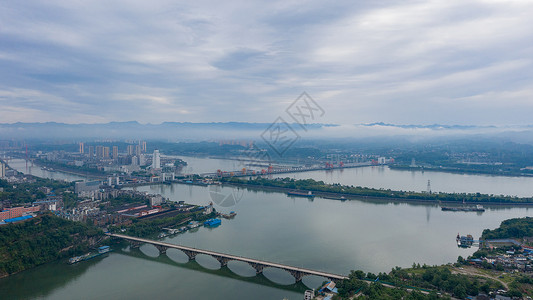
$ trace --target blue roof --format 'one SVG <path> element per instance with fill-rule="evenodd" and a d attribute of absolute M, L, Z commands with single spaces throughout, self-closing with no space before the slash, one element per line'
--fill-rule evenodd
<path fill-rule="evenodd" d="M 9 219 L 5 219 L 4 222 L 7 223 L 12 223 L 25 220 L 32 218 L 34 217 L 30 215 L 25 215 L 27 216 L 23 216 Z"/>

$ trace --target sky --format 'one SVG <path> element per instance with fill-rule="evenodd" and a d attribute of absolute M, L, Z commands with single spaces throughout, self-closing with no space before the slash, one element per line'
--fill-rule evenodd
<path fill-rule="evenodd" d="M 402 124 L 518 125 L 533 124 L 533 0 L 354 1 L 200 1 L 58 1 L 0 1 L 0 123 L 31 122 L 98 123 L 116 121 L 134 121 L 157 124 L 163 122 L 270 122 L 279 117 L 287 119 L 286 109 L 305 91 L 325 112 L 314 122 L 338 124 L 361 124 L 379 122 Z"/>

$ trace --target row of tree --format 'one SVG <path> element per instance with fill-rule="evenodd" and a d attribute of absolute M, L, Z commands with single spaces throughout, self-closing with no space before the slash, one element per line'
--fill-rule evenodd
<path fill-rule="evenodd" d="M 502 287 L 500 283 L 487 279 L 482 279 L 470 276 L 459 274 L 453 274 L 447 266 L 425 266 L 414 265 L 412 269 L 404 269 L 397 267 L 388 273 L 378 273 L 380 274 L 365 273 L 359 270 L 350 272 L 349 279 L 344 280 L 337 285 L 339 293 L 339 298 L 344 299 L 350 298 L 357 292 L 367 296 L 371 299 L 438 299 L 440 294 L 444 294 L 451 295 L 458 298 L 464 298 L 468 295 L 474 296 L 482 292 L 487 294 L 491 291 Z M 396 289 L 385 289 L 380 283 L 391 285 L 397 287 Z M 406 294 L 406 289 L 417 291 L 409 294 L 407 298 L 403 298 Z M 428 294 L 423 294 L 419 291 L 424 291 Z"/>
<path fill-rule="evenodd" d="M 482 239 L 499 239 L 516 238 L 520 239 L 526 237 L 533 237 L 533 218 L 526 217 L 524 218 L 519 218 L 504 220 L 498 228 L 492 230 L 488 229 L 485 229 L 482 234 Z"/>
<path fill-rule="evenodd" d="M 73 183 L 59 181 L 34 177 L 31 181 L 13 184 L 1 179 L 0 180 L 0 186 L 3 190 L 0 194 L 0 201 L 9 200 L 13 204 L 21 204 L 30 203 L 37 200 L 45 198 L 46 196 L 43 191 L 39 190 L 40 187 L 47 187 L 56 193 L 62 193 L 72 187 Z"/>
<path fill-rule="evenodd" d="M 303 190 L 309 191 L 333 193 L 357 196 L 381 198 L 388 198 L 406 200 L 431 201 L 481 203 L 533 203 L 533 198 L 524 198 L 500 195 L 491 195 L 476 193 L 433 193 L 406 191 L 399 191 L 387 189 L 379 189 L 356 186 L 349 186 L 337 184 L 327 184 L 322 181 L 318 181 L 311 179 L 296 180 L 292 178 L 286 178 L 270 179 L 259 177 L 248 179 L 230 177 L 228 178 L 222 178 L 221 181 L 231 183 L 256 186 L 273 187 Z"/>

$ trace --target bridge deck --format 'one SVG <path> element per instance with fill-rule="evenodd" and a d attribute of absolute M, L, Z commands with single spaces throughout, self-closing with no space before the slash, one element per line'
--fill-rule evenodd
<path fill-rule="evenodd" d="M 147 243 L 164 247 L 177 249 L 181 250 L 190 251 L 202 254 L 227 258 L 227 259 L 241 261 L 254 264 L 258 264 L 262 265 L 291 271 L 295 271 L 305 273 L 309 275 L 314 275 L 332 279 L 336 279 L 340 280 L 349 278 L 346 276 L 319 271 L 304 268 L 300 268 L 276 263 L 248 258 L 240 256 L 233 255 L 212 251 L 195 248 L 173 244 L 141 238 L 118 234 L 106 233 L 109 236 L 138 242 Z"/>

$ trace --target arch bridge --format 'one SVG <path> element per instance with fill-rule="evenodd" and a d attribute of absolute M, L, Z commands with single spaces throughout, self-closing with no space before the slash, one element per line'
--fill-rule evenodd
<path fill-rule="evenodd" d="M 295 278 L 296 282 L 300 282 L 304 276 L 313 275 L 323 277 L 336 282 L 349 278 L 345 276 L 326 272 L 297 267 L 254 259 L 207 250 L 206 250 L 173 244 L 152 240 L 124 235 L 109 233 L 105 233 L 110 237 L 122 239 L 126 240 L 130 243 L 132 248 L 137 248 L 144 243 L 153 245 L 159 250 L 160 254 L 165 254 L 168 248 L 181 250 L 183 252 L 188 256 L 189 260 L 194 260 L 198 254 L 202 254 L 211 256 L 219 261 L 222 267 L 227 265 L 229 261 L 241 261 L 247 263 L 255 269 L 257 274 L 261 274 L 264 268 L 270 267 L 284 270 L 290 273 Z"/>

